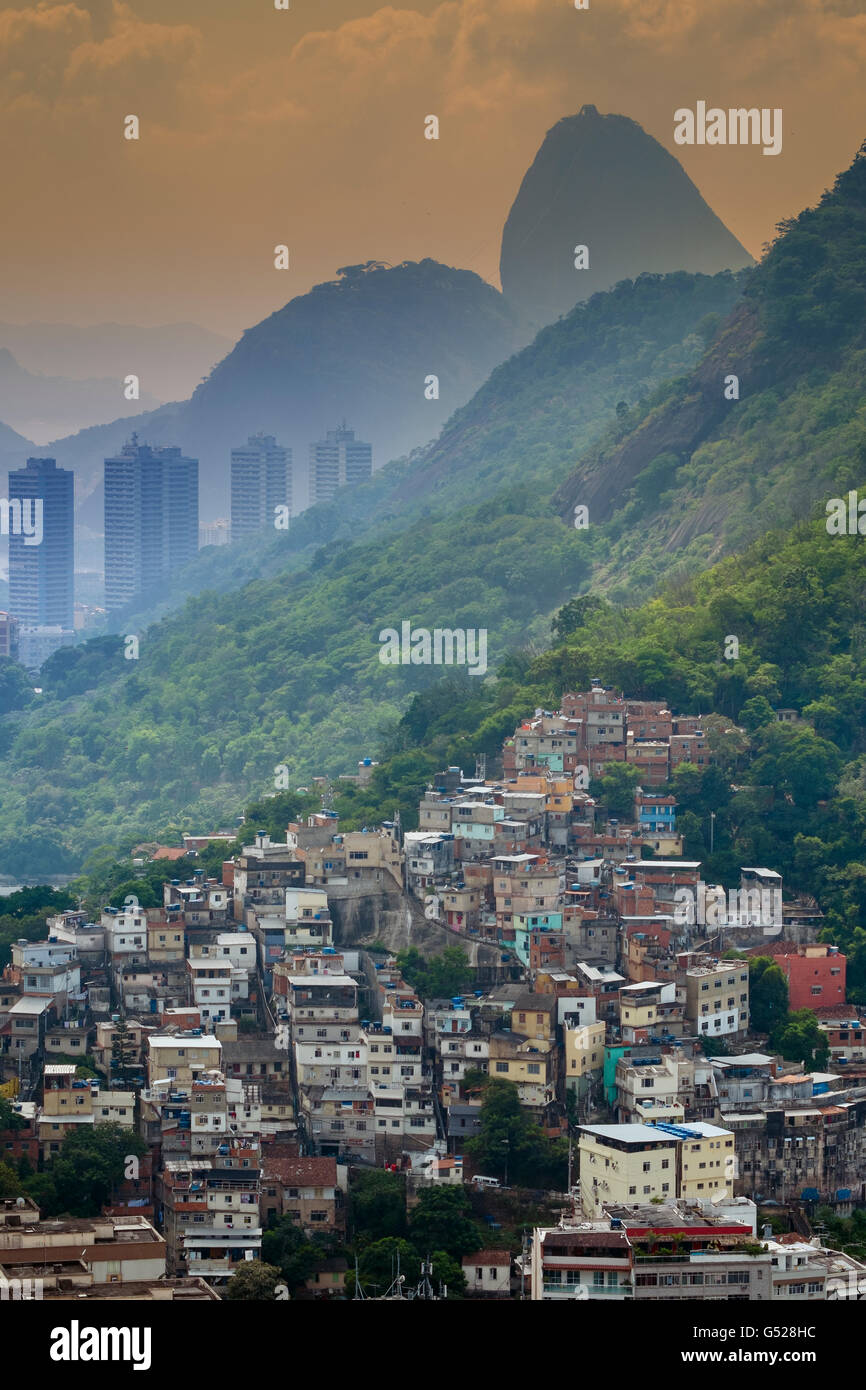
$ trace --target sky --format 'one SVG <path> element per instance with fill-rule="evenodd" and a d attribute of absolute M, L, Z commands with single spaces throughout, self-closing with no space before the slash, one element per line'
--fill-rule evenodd
<path fill-rule="evenodd" d="M 0 0 L 0 159 L 3 171 L 1 320 L 144 323 L 191 321 L 234 336 L 348 262 L 432 258 L 474 270 L 497 285 L 500 230 L 522 178 L 550 126 L 586 103 L 633 118 L 678 157 L 710 205 L 754 256 L 774 234 L 775 223 L 815 201 L 866 139 L 866 17 L 863 0 L 595 0 L 578 12 L 572 0 L 415 0 L 394 7 L 363 0 L 292 0 L 286 12 L 270 0 Z M 759 148 L 674 145 L 674 110 L 702 100 L 710 105 L 783 108 L 784 144 L 778 157 L 763 156 Z M 124 140 L 124 118 L 133 113 L 140 120 L 140 140 Z M 275 245 L 290 247 L 289 270 L 274 269 Z M 424 139 L 425 116 L 439 116 L 440 140 Z"/>

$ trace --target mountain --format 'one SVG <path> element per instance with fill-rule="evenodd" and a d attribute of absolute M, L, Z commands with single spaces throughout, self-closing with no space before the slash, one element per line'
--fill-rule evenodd
<path fill-rule="evenodd" d="M 335 280 L 315 287 L 244 333 L 237 345 L 185 402 L 170 404 L 127 423 L 120 421 L 51 445 L 58 462 L 80 471 L 83 490 L 91 493 L 81 515 L 94 529 L 101 527 L 101 459 L 120 445 L 134 426 L 146 441 L 178 444 L 200 460 L 202 519 L 227 515 L 230 450 L 258 429 L 271 433 L 293 449 L 296 510 L 306 504 L 308 446 L 345 419 L 358 436 L 373 444 L 374 468 L 434 438 L 447 418 L 477 390 L 495 365 L 511 354 L 518 340 L 515 324 L 499 293 L 474 274 L 426 260 L 392 267 L 372 263 L 342 269 Z M 428 378 L 438 377 L 438 399 L 426 397 Z"/>
<path fill-rule="evenodd" d="M 0 423 L 0 450 L 4 463 L 8 461 L 8 466 L 15 466 L 26 461 L 26 457 L 33 455 L 37 447 L 29 440 L 4 423 Z"/>
<path fill-rule="evenodd" d="M 501 264 L 504 296 L 473 274 L 428 260 L 394 266 L 373 262 L 340 268 L 334 280 L 314 287 L 250 329 L 186 400 L 56 441 L 51 447 L 59 463 L 77 470 L 81 520 L 96 533 L 102 530 L 102 459 L 119 448 L 133 427 L 147 441 L 178 444 L 201 462 L 203 520 L 228 514 L 229 450 L 256 430 L 270 431 L 293 450 L 295 512 L 306 506 L 308 445 L 343 419 L 374 446 L 374 469 L 427 444 L 502 362 L 546 324 L 601 289 L 644 272 L 687 270 L 709 273 L 750 264 L 750 257 L 716 218 L 675 159 L 633 121 L 585 107 L 549 132 L 517 195 L 503 233 Z M 590 271 L 573 270 L 574 227 L 588 228 L 584 239 L 592 242 Z M 438 377 L 438 398 L 429 398 L 428 381 Z"/>
<path fill-rule="evenodd" d="M 641 272 L 662 273 L 681 270 L 711 274 L 722 269 L 740 269 L 752 264 L 752 258 L 706 203 L 677 160 L 634 121 L 622 115 L 601 115 L 593 105 L 584 105 L 578 114 L 561 120 L 550 130 L 524 179 L 507 219 L 502 238 L 500 269 L 502 289 L 508 303 L 530 323 L 540 326 L 569 311 L 575 303 Z M 589 268 L 575 269 L 575 249 L 579 244 L 589 248 Z"/>
<path fill-rule="evenodd" d="M 160 403 L 145 391 L 137 402 L 124 400 L 122 379 L 117 376 L 111 379 L 68 379 L 30 373 L 19 364 L 8 349 L 0 347 L 0 414 L 16 428 L 38 441 L 54 437 L 61 432 L 71 432 L 93 423 L 100 423 L 119 414 L 140 414 L 142 407 L 153 408 Z"/>
<path fill-rule="evenodd" d="M 594 557 L 596 582 L 616 587 L 620 598 L 633 603 L 644 593 L 648 576 L 664 574 L 675 555 L 678 565 L 695 571 L 726 554 L 742 549 L 769 530 L 793 526 L 821 511 L 828 498 L 860 483 L 866 475 L 866 428 L 863 380 L 866 366 L 866 153 L 862 151 L 815 207 L 781 225 L 782 233 L 747 282 L 743 300 L 719 326 L 704 358 L 639 417 L 634 412 L 620 433 L 587 452 L 557 491 L 553 502 L 568 525 L 578 504 L 589 507 L 588 545 Z"/>
<path fill-rule="evenodd" d="M 469 766 L 526 712 L 522 674 L 531 663 L 550 689 L 597 674 L 640 692 L 735 714 L 744 698 L 821 704 L 814 716 L 841 740 L 829 753 L 800 729 L 773 737 L 798 741 L 785 760 L 770 740 L 754 772 L 752 810 L 760 822 L 762 788 L 778 786 L 779 798 L 810 796 L 817 814 L 843 754 L 860 746 L 836 727 L 862 720 L 864 631 L 859 565 L 847 563 L 862 538 L 834 537 L 815 521 L 797 559 L 807 520 L 866 479 L 866 149 L 816 206 L 785 225 L 762 264 L 744 274 L 644 276 L 581 304 L 495 372 L 431 445 L 330 506 L 313 508 L 286 537 L 265 541 L 243 588 L 195 593 L 182 609 L 141 632 L 140 660 L 125 662 L 116 636 L 57 653 L 43 668 L 39 701 L 0 720 L 4 796 L 0 813 L 0 872 L 64 872 L 95 847 L 224 823 L 252 796 L 272 791 L 276 766 L 288 767 L 290 787 L 316 773 L 340 774 L 396 737 L 410 697 L 436 700 L 452 760 Z M 491 677 L 440 682 L 441 668 L 381 665 L 379 632 L 402 623 L 487 630 Z M 546 651 L 551 617 L 565 606 L 578 633 L 568 652 Z M 391 761 L 394 786 L 428 765 L 409 747 Z M 727 666 L 723 642 L 739 634 L 744 667 Z M 575 529 L 573 508 L 589 505 L 589 527 Z M 601 601 L 601 616 L 585 637 L 586 615 Z M 751 857 L 767 862 L 757 827 Z M 732 376 L 739 377 L 739 397 L 724 394 Z"/>
<path fill-rule="evenodd" d="M 108 637 L 56 654 L 42 670 L 40 704 L 0 720 L 4 796 L 0 813 L 0 868 L 17 873 L 73 869 L 96 844 L 165 829 L 173 821 L 204 826 L 236 816 L 243 800 L 272 786 L 274 766 L 285 762 L 300 783 L 316 772 L 341 773 L 377 746 L 414 691 L 436 680 L 437 668 L 383 666 L 378 659 L 380 630 L 408 619 L 430 626 L 487 628 L 491 665 L 513 646 L 546 641 L 549 613 L 589 580 L 582 536 L 561 524 L 550 504 L 551 493 L 592 440 L 607 429 L 619 403 L 649 399 L 660 382 L 689 370 L 704 349 L 697 326 L 727 312 L 741 295 L 735 276 L 683 276 L 643 277 L 582 305 L 497 370 L 473 400 L 454 416 L 435 444 L 326 506 L 312 507 L 285 536 L 262 541 L 254 556 L 214 550 L 200 556 L 185 608 L 145 629 L 137 620 L 123 630 L 141 633 L 140 660 L 124 661 L 120 639 Z M 51 785 L 33 771 L 51 768 Z M 214 591 L 246 578 L 244 587 Z"/>
<path fill-rule="evenodd" d="M 209 369 L 231 349 L 232 340 L 193 323 L 172 323 L 153 326 L 107 323 L 83 325 L 60 323 L 0 324 L 0 346 L 7 348 L 24 368 L 33 373 L 80 381 L 110 377 L 112 381 L 131 373 L 139 375 L 142 392 L 156 400 L 177 400 L 189 396 Z"/>

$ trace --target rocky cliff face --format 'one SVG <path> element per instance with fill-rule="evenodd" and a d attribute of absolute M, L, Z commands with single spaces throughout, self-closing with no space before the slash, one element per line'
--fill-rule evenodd
<path fill-rule="evenodd" d="M 535 328 L 555 319 L 592 294 L 643 272 L 664 273 L 676 270 L 709 273 L 751 265 L 753 259 L 710 208 L 676 159 L 632 119 L 619 115 L 602 115 L 590 104 L 573 116 L 562 119 L 549 131 L 517 194 L 503 232 L 500 266 L 502 289 L 508 303 Z M 587 247 L 587 268 L 575 269 L 575 247 Z"/>
<path fill-rule="evenodd" d="M 402 894 L 398 891 L 359 893 L 350 890 L 343 894 L 338 886 L 333 885 L 328 887 L 328 903 L 335 926 L 334 945 L 349 947 L 361 947 L 379 943 L 395 953 L 414 945 L 424 956 L 439 954 L 448 946 L 459 945 L 465 950 L 472 966 L 494 968 L 500 963 L 501 952 L 498 947 L 468 938 L 424 917 L 423 909 L 417 899 Z"/>

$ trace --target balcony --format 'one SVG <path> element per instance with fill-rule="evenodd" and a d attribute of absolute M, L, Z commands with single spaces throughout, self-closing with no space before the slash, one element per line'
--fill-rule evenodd
<path fill-rule="evenodd" d="M 633 1296 L 633 1290 L 631 1284 L 622 1284 L 614 1286 L 593 1286 L 585 1284 L 568 1285 L 544 1281 L 543 1290 L 544 1297 L 559 1297 L 564 1300 L 569 1299 L 576 1301 L 590 1301 L 599 1298 L 617 1298 L 624 1300 Z"/>
<path fill-rule="evenodd" d="M 691 1257 L 689 1253 L 678 1253 L 676 1254 L 663 1254 L 645 1255 L 635 1254 L 634 1261 L 636 1265 L 652 1264 L 656 1263 L 673 1264 L 689 1264 Z"/>

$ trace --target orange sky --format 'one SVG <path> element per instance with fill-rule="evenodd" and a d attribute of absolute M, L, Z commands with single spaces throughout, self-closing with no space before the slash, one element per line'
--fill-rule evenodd
<path fill-rule="evenodd" d="M 632 117 L 677 155 L 713 208 L 754 255 L 773 233 L 775 222 L 815 200 L 866 137 L 866 19 L 857 0 L 591 0 L 589 11 L 575 11 L 572 0 L 414 0 L 397 8 L 359 0 L 292 0 L 288 13 L 259 0 L 0 0 L 0 150 L 3 172 L 1 319 L 143 322 L 190 319 L 233 335 L 349 261 L 432 257 L 477 271 L 496 284 L 501 226 L 526 168 L 550 125 L 587 103 Z M 762 157 L 760 149 L 674 146 L 673 111 L 701 99 L 720 106 L 782 107 L 785 145 L 777 158 Z M 142 120 L 139 142 L 123 140 L 123 117 L 133 112 Z M 291 270 L 273 270 L 273 246 L 290 245 Z M 440 117 L 440 141 L 423 139 L 424 116 Z"/>

